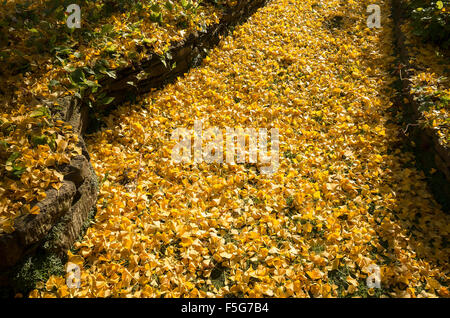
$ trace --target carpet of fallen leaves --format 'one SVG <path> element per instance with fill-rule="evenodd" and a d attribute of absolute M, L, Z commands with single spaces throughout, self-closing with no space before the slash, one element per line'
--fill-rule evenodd
<path fill-rule="evenodd" d="M 273 0 L 221 42 L 204 63 L 161 91 L 153 92 L 134 105 L 124 105 L 107 119 L 107 128 L 89 137 L 93 165 L 102 182 L 95 223 L 69 254 L 69 261 L 81 266 L 81 289 L 68 289 L 63 276 L 40 283 L 29 297 L 220 297 L 232 295 L 250 297 L 333 297 L 342 296 L 415 297 L 448 297 L 449 216 L 443 212 L 427 190 L 424 174 L 414 168 L 413 155 L 400 150 L 400 127 L 392 121 L 391 84 L 394 80 L 389 71 L 393 60 L 391 22 L 386 16 L 381 29 L 368 29 L 365 24 L 368 1 Z M 203 119 L 203 126 L 268 128 L 277 127 L 280 131 L 280 167 L 272 177 L 261 175 L 253 165 L 203 164 L 173 165 L 170 160 L 173 143 L 169 138 L 174 128 L 192 128 L 195 119 Z M 365 283 L 370 264 L 380 265 L 382 289 L 368 289 Z M 390 12 L 389 1 L 381 1 L 383 12 Z"/>

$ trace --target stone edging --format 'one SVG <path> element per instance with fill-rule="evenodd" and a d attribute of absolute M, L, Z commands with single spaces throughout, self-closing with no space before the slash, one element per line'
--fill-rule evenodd
<path fill-rule="evenodd" d="M 407 71 L 415 66 L 409 64 L 409 53 L 406 47 L 405 42 L 406 37 L 401 28 L 403 17 L 402 6 L 403 4 L 401 0 L 392 0 L 392 13 L 394 24 L 394 28 L 395 44 L 398 56 L 403 65 L 401 74 L 399 74 L 399 80 L 401 83 L 401 92 L 402 98 L 406 98 L 409 103 L 402 103 L 404 108 L 404 112 L 409 122 L 406 126 L 407 136 L 409 140 L 415 144 L 416 158 L 422 167 L 431 168 L 431 166 L 437 170 L 436 174 L 432 176 L 424 169 L 424 171 L 428 178 L 433 192 L 437 200 L 447 212 L 450 208 L 448 198 L 450 198 L 450 149 L 439 142 L 439 137 L 435 130 L 427 127 L 422 127 L 418 122 L 421 117 L 418 103 L 411 94 L 412 83 L 410 79 L 411 74 Z"/>
<path fill-rule="evenodd" d="M 0 270 L 4 271 L 13 266 L 26 256 L 33 253 L 47 237 L 51 230 L 57 225 L 60 229 L 60 234 L 51 242 L 52 248 L 52 253 L 62 256 L 78 237 L 89 212 L 95 205 L 97 197 L 97 179 L 90 163 L 82 138 L 80 138 L 79 146 L 83 148 L 83 154 L 72 158 L 70 164 L 59 168 L 64 175 L 62 187 L 58 190 L 52 188 L 46 191 L 47 196 L 44 200 L 36 204 L 40 209 L 40 213 L 36 215 L 26 215 L 17 219 L 15 223 L 15 229 L 14 233 L 0 235 Z"/>

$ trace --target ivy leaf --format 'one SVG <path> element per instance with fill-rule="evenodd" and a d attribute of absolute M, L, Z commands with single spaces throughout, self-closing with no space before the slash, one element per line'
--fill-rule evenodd
<path fill-rule="evenodd" d="M 109 71 L 105 69 L 101 70 L 101 73 L 104 74 L 105 74 L 111 78 L 116 79 L 117 77 L 116 72 L 114 71 Z"/>
<path fill-rule="evenodd" d="M 19 152 L 13 152 L 7 160 L 6 162 L 9 163 L 14 163 L 16 159 L 20 157 L 21 155 L 21 153 Z"/>
<path fill-rule="evenodd" d="M 111 103 L 113 100 L 114 102 L 115 97 L 107 97 L 103 99 L 102 98 L 101 102 L 103 105 L 107 105 Z"/>
<path fill-rule="evenodd" d="M 71 80 L 75 83 L 78 84 L 82 83 L 86 80 L 85 75 L 82 68 L 78 68 L 74 70 L 70 75 Z"/>
<path fill-rule="evenodd" d="M 39 136 L 32 136 L 31 141 L 34 146 L 47 144 L 47 136 L 43 135 Z"/>
<path fill-rule="evenodd" d="M 30 116 L 31 118 L 44 117 L 48 117 L 50 115 L 49 111 L 46 106 L 42 106 L 37 109 L 31 112 Z"/>

